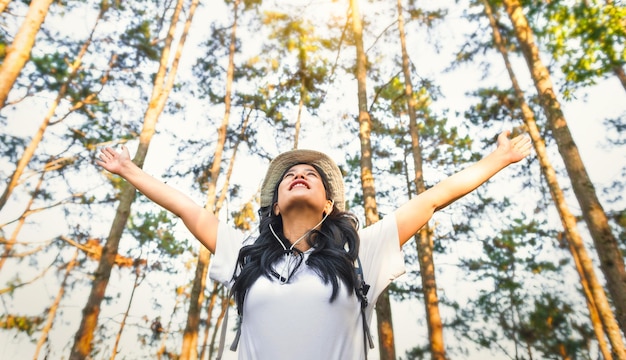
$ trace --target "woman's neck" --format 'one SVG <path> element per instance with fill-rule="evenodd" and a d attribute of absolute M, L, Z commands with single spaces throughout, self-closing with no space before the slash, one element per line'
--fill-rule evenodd
<path fill-rule="evenodd" d="M 310 246 L 307 240 L 307 235 L 316 228 L 320 227 L 322 218 L 313 214 L 307 215 L 299 214 L 295 216 L 285 216 L 284 214 L 282 219 L 283 225 L 283 234 L 288 241 L 292 244 L 296 243 L 294 248 L 304 252 L 310 249 Z"/>

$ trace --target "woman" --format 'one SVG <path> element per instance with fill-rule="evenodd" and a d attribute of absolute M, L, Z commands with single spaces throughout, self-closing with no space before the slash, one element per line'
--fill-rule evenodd
<path fill-rule="evenodd" d="M 310 150 L 294 150 L 279 155 L 272 161 L 262 184 L 259 233 L 254 239 L 244 238 L 243 234 L 218 220 L 216 216 L 183 194 L 144 172 L 133 163 L 126 148 L 119 153 L 110 148 L 102 149 L 98 163 L 107 170 L 124 178 L 150 199 L 181 218 L 193 235 L 214 254 L 211 264 L 210 278 L 230 286 L 241 316 L 239 359 L 365 359 L 367 354 L 368 325 L 378 296 L 390 283 L 405 271 L 401 248 L 437 211 L 470 192 L 507 166 L 521 160 L 530 153 L 531 144 L 529 138 L 521 135 L 509 141 L 509 131 L 499 135 L 497 149 L 476 163 L 449 177 L 415 197 L 375 224 L 359 231 L 355 216 L 344 211 L 344 195 L 342 175 L 334 161 L 322 153 Z"/>

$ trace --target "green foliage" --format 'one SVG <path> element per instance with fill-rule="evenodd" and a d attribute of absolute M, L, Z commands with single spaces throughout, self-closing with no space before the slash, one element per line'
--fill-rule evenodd
<path fill-rule="evenodd" d="M 436 114 L 431 109 L 439 90 L 430 80 L 420 82 L 421 87 L 415 87 L 412 96 L 415 106 L 417 121 L 417 130 L 422 151 L 422 159 L 425 164 L 442 167 L 449 166 L 453 167 L 470 160 L 475 160 L 479 155 L 471 153 L 472 139 L 468 136 L 460 136 L 458 128 L 449 126 L 447 117 L 443 114 Z M 393 141 L 392 148 L 401 148 L 405 154 L 409 154 L 411 147 L 408 120 L 408 100 L 405 94 L 405 83 L 398 77 L 394 77 L 382 86 L 376 86 L 377 100 L 372 106 L 373 134 L 378 137 L 386 137 Z M 397 169 L 397 161 L 387 169 Z"/>
<path fill-rule="evenodd" d="M 240 229 L 245 231 L 249 231 L 253 228 L 253 224 L 257 223 L 257 218 L 255 208 L 253 202 L 246 202 L 240 210 L 231 212 L 231 217 L 232 217 L 235 228 Z"/>
<path fill-rule="evenodd" d="M 298 105 L 301 100 L 305 107 L 311 114 L 315 114 L 320 105 L 324 95 L 323 87 L 330 81 L 330 61 L 323 55 L 328 41 L 316 32 L 315 24 L 282 12 L 269 11 L 264 13 L 262 20 L 263 26 L 269 29 L 270 33 L 268 37 L 270 41 L 265 43 L 262 52 L 255 60 L 259 62 L 268 81 L 260 90 L 266 99 L 266 116 L 279 125 L 285 126 L 290 117 L 283 113 Z"/>
<path fill-rule="evenodd" d="M 170 213 L 164 210 L 155 214 L 150 212 L 139 213 L 129 218 L 129 222 L 127 229 L 132 236 L 142 245 L 149 243 L 153 243 L 161 253 L 171 256 L 179 255 L 188 250 L 189 246 L 187 240 L 179 240 L 174 232 L 173 228 L 175 224 Z"/>
<path fill-rule="evenodd" d="M 438 23 L 444 21 L 449 12 L 448 9 L 441 9 L 429 10 L 419 7 L 419 1 L 410 0 L 408 6 L 407 10 L 409 17 L 406 23 L 415 21 L 422 25 L 428 27 L 432 27 Z"/>
<path fill-rule="evenodd" d="M 551 358 L 558 354 L 567 354 L 574 358 L 587 352 L 587 342 L 595 336 L 587 324 L 580 324 L 575 321 L 575 312 L 570 305 L 564 302 L 550 293 L 543 293 L 534 300 L 534 309 L 525 317 L 520 326 L 520 337 L 524 342 L 532 344 L 542 354 L 544 358 Z"/>
<path fill-rule="evenodd" d="M 48 90 L 53 91 L 58 91 L 67 78 L 69 69 L 67 55 L 57 52 L 45 54 L 40 57 L 32 57 L 31 61 L 37 70 L 37 74 L 32 76 L 32 84 L 36 91 Z"/>
<path fill-rule="evenodd" d="M 18 162 L 17 161 L 18 154 L 21 154 L 23 150 L 27 145 L 25 139 L 17 137 L 4 133 L 0 133 L 0 153 L 4 159 L 8 159 L 12 163 Z M 3 169 L 0 172 L 3 173 L 7 170 Z M 9 174 L 5 174 L 5 178 L 8 178 Z"/>
<path fill-rule="evenodd" d="M 33 183 L 47 159 L 68 158 L 62 170 L 46 175 L 20 235 L 20 246 L 45 244 L 49 231 L 62 233 L 75 226 L 71 239 L 104 239 L 120 191 L 128 182 L 93 165 L 94 153 L 102 146 L 137 142 L 166 25 L 173 3 L 141 0 L 132 2 L 55 2 L 66 8 L 50 13 L 14 91 L 13 103 L 0 114 L 0 174 L 7 178 L 62 83 L 69 85 L 42 143 L 20 182 L 3 220 L 7 234 L 16 226 L 15 214 L 35 192 Z M 446 333 L 458 335 L 445 340 L 450 347 L 472 347 L 474 343 L 495 352 L 514 343 L 535 353 L 534 357 L 552 358 L 561 344 L 573 358 L 585 358 L 581 347 L 589 331 L 579 308 L 585 300 L 564 292 L 563 276 L 571 265 L 567 257 L 551 248 L 556 236 L 540 211 L 521 217 L 519 203 L 500 199 L 483 188 L 440 213 L 434 225 L 436 265 L 446 275 L 461 265 L 464 288 L 449 290 L 444 277 L 438 277 Z M 276 4 L 244 0 L 237 31 L 231 118 L 250 119 L 240 152 L 267 161 L 290 140 L 296 108 L 302 98 L 305 116 L 317 115 L 318 123 L 303 123 L 303 133 L 311 129 L 339 139 L 332 151 L 348 149 L 337 161 L 344 171 L 350 210 L 358 215 L 363 201 L 360 185 L 358 142 L 353 74 L 354 50 L 346 15 L 315 14 L 314 6 L 295 12 L 288 1 Z M 463 73 L 478 71 L 502 81 L 504 73 L 494 74 L 491 33 L 476 6 L 449 8 L 456 16 L 443 21 L 448 9 L 424 10 L 420 2 L 409 1 L 406 7 L 410 59 L 415 82 L 413 94 L 427 187 L 478 157 L 494 146 L 494 135 L 504 124 L 519 123 L 519 109 L 512 93 L 481 82 L 474 85 L 452 84 L 468 88 L 479 101 L 472 107 L 453 103 L 424 57 L 431 54 L 422 41 L 438 50 L 455 42 L 447 31 L 466 31 L 461 22 L 471 18 L 469 39 L 444 68 L 453 70 L 464 59 Z M 178 83 L 156 130 L 159 140 L 171 143 L 149 151 L 169 151 L 158 163 L 169 162 L 178 170 L 163 176 L 191 182 L 197 195 L 206 191 L 207 169 L 214 156 L 215 124 L 222 118 L 233 13 L 213 10 L 224 4 L 208 3 L 201 6 L 204 17 L 196 17 L 184 53 Z M 364 11 L 372 124 L 373 159 L 379 212 L 383 217 L 414 192 L 412 158 L 404 80 L 399 67 L 394 2 L 363 3 Z M 196 256 L 184 233 L 177 231 L 180 222 L 173 215 L 157 210 L 140 195 L 134 206 L 148 210 L 130 216 L 121 248 L 146 255 L 151 267 L 143 286 L 154 286 L 152 298 L 136 298 L 122 341 L 141 339 L 147 331 L 140 317 L 151 312 L 171 312 L 172 329 L 183 329 L 181 309 L 188 308 L 187 285 Z M 610 7 L 591 1 L 586 9 L 580 2 L 524 1 L 530 20 L 535 21 L 542 51 L 553 45 L 558 65 L 575 72 L 568 80 L 586 84 L 608 75 L 609 57 L 600 43 L 614 42 L 616 65 L 623 65 L 623 29 L 617 29 L 616 21 L 625 18 L 619 3 Z M 395 301 L 420 301 L 421 286 L 415 248 L 405 249 L 409 274 L 390 286 Z M 69 67 L 93 23 L 94 15 L 100 5 L 112 6 L 100 23 L 76 77 L 68 81 Z M 85 260 L 75 270 L 81 280 L 71 282 L 60 309 L 84 300 L 81 296 L 92 277 L 95 261 Z M 54 276 L 27 285 L 19 279 L 6 281 L 8 313 L 22 306 L 15 301 L 26 286 L 55 291 Z M 8 334 L 36 331 L 40 318 L 7 314 L 0 316 L 0 327 Z M 229 214 L 236 228 L 250 230 L 258 222 L 255 203 L 251 200 Z M 107 342 L 119 324 L 116 318 L 99 319 L 99 332 L 94 335 L 94 354 L 105 354 Z M 3 13 L 0 34 L 0 60 L 15 30 L 14 11 Z M 624 145 L 621 119 L 608 120 L 606 141 L 619 146 Z M 15 273 L 41 269 L 48 252 L 25 256 Z M 624 209 L 609 212 L 613 226 L 626 249 Z M 230 183 L 228 204 L 236 204 L 250 188 L 242 183 Z M 155 348 L 125 347 L 119 357 L 148 358 Z M 430 356 L 424 339 L 404 357 L 417 360 Z M 106 312 L 122 305 L 123 293 L 109 290 Z M 66 311 L 55 323 L 53 331 L 60 333 L 75 320 Z M 64 339 L 50 345 L 50 358 L 62 358 Z M 229 126 L 227 147 L 239 142 L 239 127 Z M 342 122 L 341 134 L 329 134 L 326 121 Z M 498 25 L 508 39 L 512 28 L 501 19 Z M 455 246 L 478 239 L 473 248 L 458 250 Z M 173 334 L 165 345 L 170 349 L 181 339 Z M 621 201 L 620 178 L 611 191 Z M 446 298 L 453 291 L 467 303 Z M 37 306 L 49 307 L 49 300 L 41 299 Z M 538 211 L 550 200 L 539 200 Z M 468 255 L 459 265 L 457 255 Z M 426 332 L 424 323 L 419 323 L 419 331 Z M 176 295 L 164 290 L 177 288 Z M 557 20 L 566 25 L 557 29 Z M 25 9 L 29 2 L 18 2 Z"/>
<path fill-rule="evenodd" d="M 619 117 L 610 119 L 604 119 L 605 125 L 609 131 L 607 131 L 607 140 L 613 145 L 618 146 L 622 146 L 626 145 L 626 112 Z"/>
<path fill-rule="evenodd" d="M 38 325 L 40 325 L 45 319 L 39 316 L 30 316 L 7 314 L 2 314 L 0 317 L 0 329 L 9 330 L 15 330 L 29 334 L 27 335 L 32 335 L 37 329 Z"/>
<path fill-rule="evenodd" d="M 209 36 L 201 45 L 203 50 L 206 55 L 198 58 L 192 70 L 194 75 L 201 80 L 199 83 L 199 92 L 198 96 L 201 98 L 208 98 L 211 103 L 219 103 L 224 101 L 224 88 L 225 70 L 220 60 L 228 57 L 229 39 L 229 33 L 227 28 L 220 27 L 215 24 L 211 24 Z M 237 68 L 239 72 L 243 70 Z"/>
<path fill-rule="evenodd" d="M 405 352 L 405 357 L 401 357 L 401 359 L 412 360 L 420 360 L 429 359 L 431 358 L 430 351 L 430 346 L 416 346 Z"/>
<path fill-rule="evenodd" d="M 527 349 L 530 357 L 532 351 L 542 352 L 544 358 L 552 358 L 564 352 L 574 357 L 586 354 L 588 350 L 586 344 L 593 336 L 588 324 L 580 321 L 580 316 L 572 306 L 564 301 L 564 294 L 549 285 L 548 279 L 558 282 L 562 269 L 568 263 L 541 255 L 547 244 L 557 235 L 554 231 L 546 230 L 546 225 L 533 219 L 518 218 L 512 219 L 506 228 L 501 230 L 495 236 L 483 239 L 483 255 L 476 257 L 469 257 L 462 262 L 470 274 L 474 274 L 477 280 L 486 281 L 478 296 L 459 312 L 458 318 L 479 317 L 486 323 L 496 323 L 503 333 L 494 332 L 486 329 L 464 329 L 465 335 L 479 345 L 489 348 L 495 343 L 502 345 L 505 340 L 513 341 L 517 347 Z M 547 282 L 542 286 L 536 286 L 535 292 L 527 287 L 530 280 L 540 275 Z"/>
<path fill-rule="evenodd" d="M 626 27 L 624 23 L 626 16 L 626 7 L 619 2 L 597 1 L 575 1 L 573 5 L 571 1 L 554 1 L 546 8 L 548 16 L 548 26 L 538 34 L 546 36 L 543 42 L 555 58 L 559 62 L 566 79 L 563 94 L 566 98 L 570 98 L 577 87 L 591 86 L 600 79 L 612 75 L 615 67 L 623 67 L 626 63 Z"/>
<path fill-rule="evenodd" d="M 155 35 L 153 35 L 150 21 L 146 20 L 141 20 L 139 23 L 128 29 L 124 32 L 120 38 L 122 44 L 135 50 L 136 52 L 132 54 L 135 60 L 142 58 L 153 61 L 158 61 L 161 53 L 161 49 L 157 42 L 155 44 Z M 130 54 L 120 59 L 120 62 L 124 63 L 125 58 L 128 61 Z"/>

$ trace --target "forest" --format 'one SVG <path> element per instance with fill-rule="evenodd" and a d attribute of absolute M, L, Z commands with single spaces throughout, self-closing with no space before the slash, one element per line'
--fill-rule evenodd
<path fill-rule="evenodd" d="M 110 0 L 0 0 L 0 179 L 0 359 L 215 359 L 227 308 L 235 306 L 223 285 L 207 278 L 212 256 L 175 216 L 147 199 L 127 182 L 95 164 L 99 149 L 127 145 L 135 164 L 181 191 L 234 227 L 251 233 L 258 224 L 259 186 L 268 164 L 281 151 L 310 148 L 330 154 L 341 168 L 346 186 L 346 206 L 366 227 L 447 176 L 479 160 L 495 148 L 497 135 L 505 130 L 531 138 L 532 155 L 508 167 L 472 193 L 440 211 L 403 248 L 408 271 L 379 297 L 371 326 L 375 343 L 369 359 L 626 359 L 626 135 L 626 5 L 620 0 L 404 0 L 390 1 L 292 0 L 288 1 Z M 226 347 L 234 338 L 237 311 L 228 312 Z M 226 349 L 224 359 L 237 359 L 237 354 Z"/>

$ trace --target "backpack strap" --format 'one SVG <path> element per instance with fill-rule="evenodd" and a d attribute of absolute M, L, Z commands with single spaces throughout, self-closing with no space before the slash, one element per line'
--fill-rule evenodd
<path fill-rule="evenodd" d="M 367 360 L 368 344 L 370 349 L 374 349 L 374 344 L 366 317 L 365 310 L 368 305 L 367 293 L 371 287 L 364 280 L 360 258 L 357 258 L 355 269 L 355 271 L 357 278 L 357 283 L 355 287 L 355 291 L 357 296 L 360 301 L 360 308 L 364 337 L 364 347 L 365 359 Z M 229 305 L 226 310 L 222 324 L 218 349 L 216 359 L 221 360 L 223 355 L 226 334 L 227 330 L 228 316 L 230 305 Z M 238 326 L 236 335 L 230 347 L 230 351 L 236 351 L 237 349 L 241 333 L 241 325 Z M 229 289 L 227 301 L 230 302 L 232 295 L 231 289 L 230 291 Z"/>
<path fill-rule="evenodd" d="M 360 309 L 362 321 L 364 336 L 364 347 L 365 359 L 367 359 L 368 345 L 370 349 L 374 349 L 374 344 L 368 324 L 366 317 L 365 311 L 368 305 L 368 300 L 366 295 L 371 287 L 364 280 L 364 278 L 360 258 L 357 257 L 356 265 L 355 270 L 357 278 L 357 283 L 355 288 L 356 294 L 360 301 L 361 305 L 361 309 Z"/>
<path fill-rule="evenodd" d="M 221 328 L 220 337 L 216 359 L 221 360 L 223 355 L 225 340 L 227 329 L 228 318 L 229 310 L 231 306 L 229 304 L 226 309 Z M 241 332 L 241 326 L 238 326 L 236 335 L 230 348 L 231 351 L 236 351 L 238 344 Z M 226 300 L 230 303 L 230 300 L 232 297 L 232 293 L 229 288 L 228 296 Z"/>

